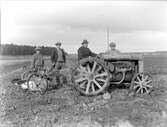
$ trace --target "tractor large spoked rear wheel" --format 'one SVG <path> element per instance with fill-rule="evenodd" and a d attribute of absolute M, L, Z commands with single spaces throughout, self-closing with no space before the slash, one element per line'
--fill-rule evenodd
<path fill-rule="evenodd" d="M 132 80 L 131 85 L 131 90 L 136 91 L 134 92 L 138 95 L 142 95 L 149 94 L 151 91 L 153 87 L 152 83 L 153 81 L 152 82 L 152 78 L 149 74 L 143 73 L 140 73 L 136 74 Z"/>
<path fill-rule="evenodd" d="M 82 94 L 87 95 L 96 95 L 102 92 L 108 86 L 109 82 L 109 75 L 108 71 L 105 67 L 101 61 L 94 58 L 85 58 L 76 69 L 73 74 L 73 80 L 76 87 Z"/>

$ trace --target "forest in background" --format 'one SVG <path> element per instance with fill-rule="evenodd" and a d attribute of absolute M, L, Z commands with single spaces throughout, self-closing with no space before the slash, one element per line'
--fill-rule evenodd
<path fill-rule="evenodd" d="M 3 56 L 24 56 L 33 55 L 35 52 L 35 47 L 37 46 L 24 45 L 8 44 L 1 44 L 0 47 L 0 55 Z M 163 56 L 161 55 L 165 56 L 167 55 L 167 51 L 154 51 L 152 52 L 123 52 L 121 53 L 130 54 L 142 54 L 146 56 L 147 55 L 156 55 L 156 56 L 158 55 Z M 41 46 L 41 53 L 46 56 L 50 56 L 52 51 L 53 51 L 55 47 Z M 76 56 L 76 54 L 75 54 L 71 54 L 69 55 Z"/>
<path fill-rule="evenodd" d="M 11 56 L 24 55 L 31 55 L 35 53 L 35 46 L 25 45 L 8 44 L 7 44 L 1 44 L 0 49 L 0 55 L 7 55 Z M 43 55 L 47 55 L 45 56 L 51 55 L 51 53 L 54 49 L 54 47 L 41 46 L 41 52 Z"/>

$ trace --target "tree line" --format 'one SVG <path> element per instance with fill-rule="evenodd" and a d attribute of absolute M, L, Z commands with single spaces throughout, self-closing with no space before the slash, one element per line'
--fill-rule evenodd
<path fill-rule="evenodd" d="M 0 47 L 0 54 L 3 55 L 10 55 L 14 56 L 19 55 L 33 55 L 35 52 L 35 46 L 25 45 L 8 44 L 1 44 Z M 54 49 L 54 47 L 41 46 L 41 53 L 44 55 L 51 55 L 51 53 Z"/>

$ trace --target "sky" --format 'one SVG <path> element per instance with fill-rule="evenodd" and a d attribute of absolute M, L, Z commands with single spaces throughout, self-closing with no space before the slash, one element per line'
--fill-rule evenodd
<path fill-rule="evenodd" d="M 109 30 L 109 36 L 110 42 L 115 42 L 119 50 L 123 52 L 139 52 L 162 51 L 167 51 L 167 2 L 163 1 L 48 1 L 19 1 L 15 2 L 9 1 L 2 1 L 1 4 L 1 44 L 10 43 L 19 44 L 24 45 L 43 46 L 53 46 L 58 41 L 62 41 L 62 47 L 69 53 L 76 53 L 78 48 L 80 47 L 83 39 L 87 39 L 90 43 L 89 44 L 89 48 L 93 51 L 98 53 L 107 50 L 107 27 Z"/>

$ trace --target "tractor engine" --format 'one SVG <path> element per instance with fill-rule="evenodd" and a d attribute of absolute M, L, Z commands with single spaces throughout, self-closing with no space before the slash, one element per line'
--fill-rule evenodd
<path fill-rule="evenodd" d="M 130 83 L 132 79 L 135 72 L 135 62 L 133 61 L 106 61 L 107 64 L 106 64 L 109 68 L 109 70 L 112 75 L 111 79 L 110 80 L 110 84 L 119 84 L 124 82 L 125 83 Z M 111 69 L 111 66 L 113 66 L 113 69 Z"/>

